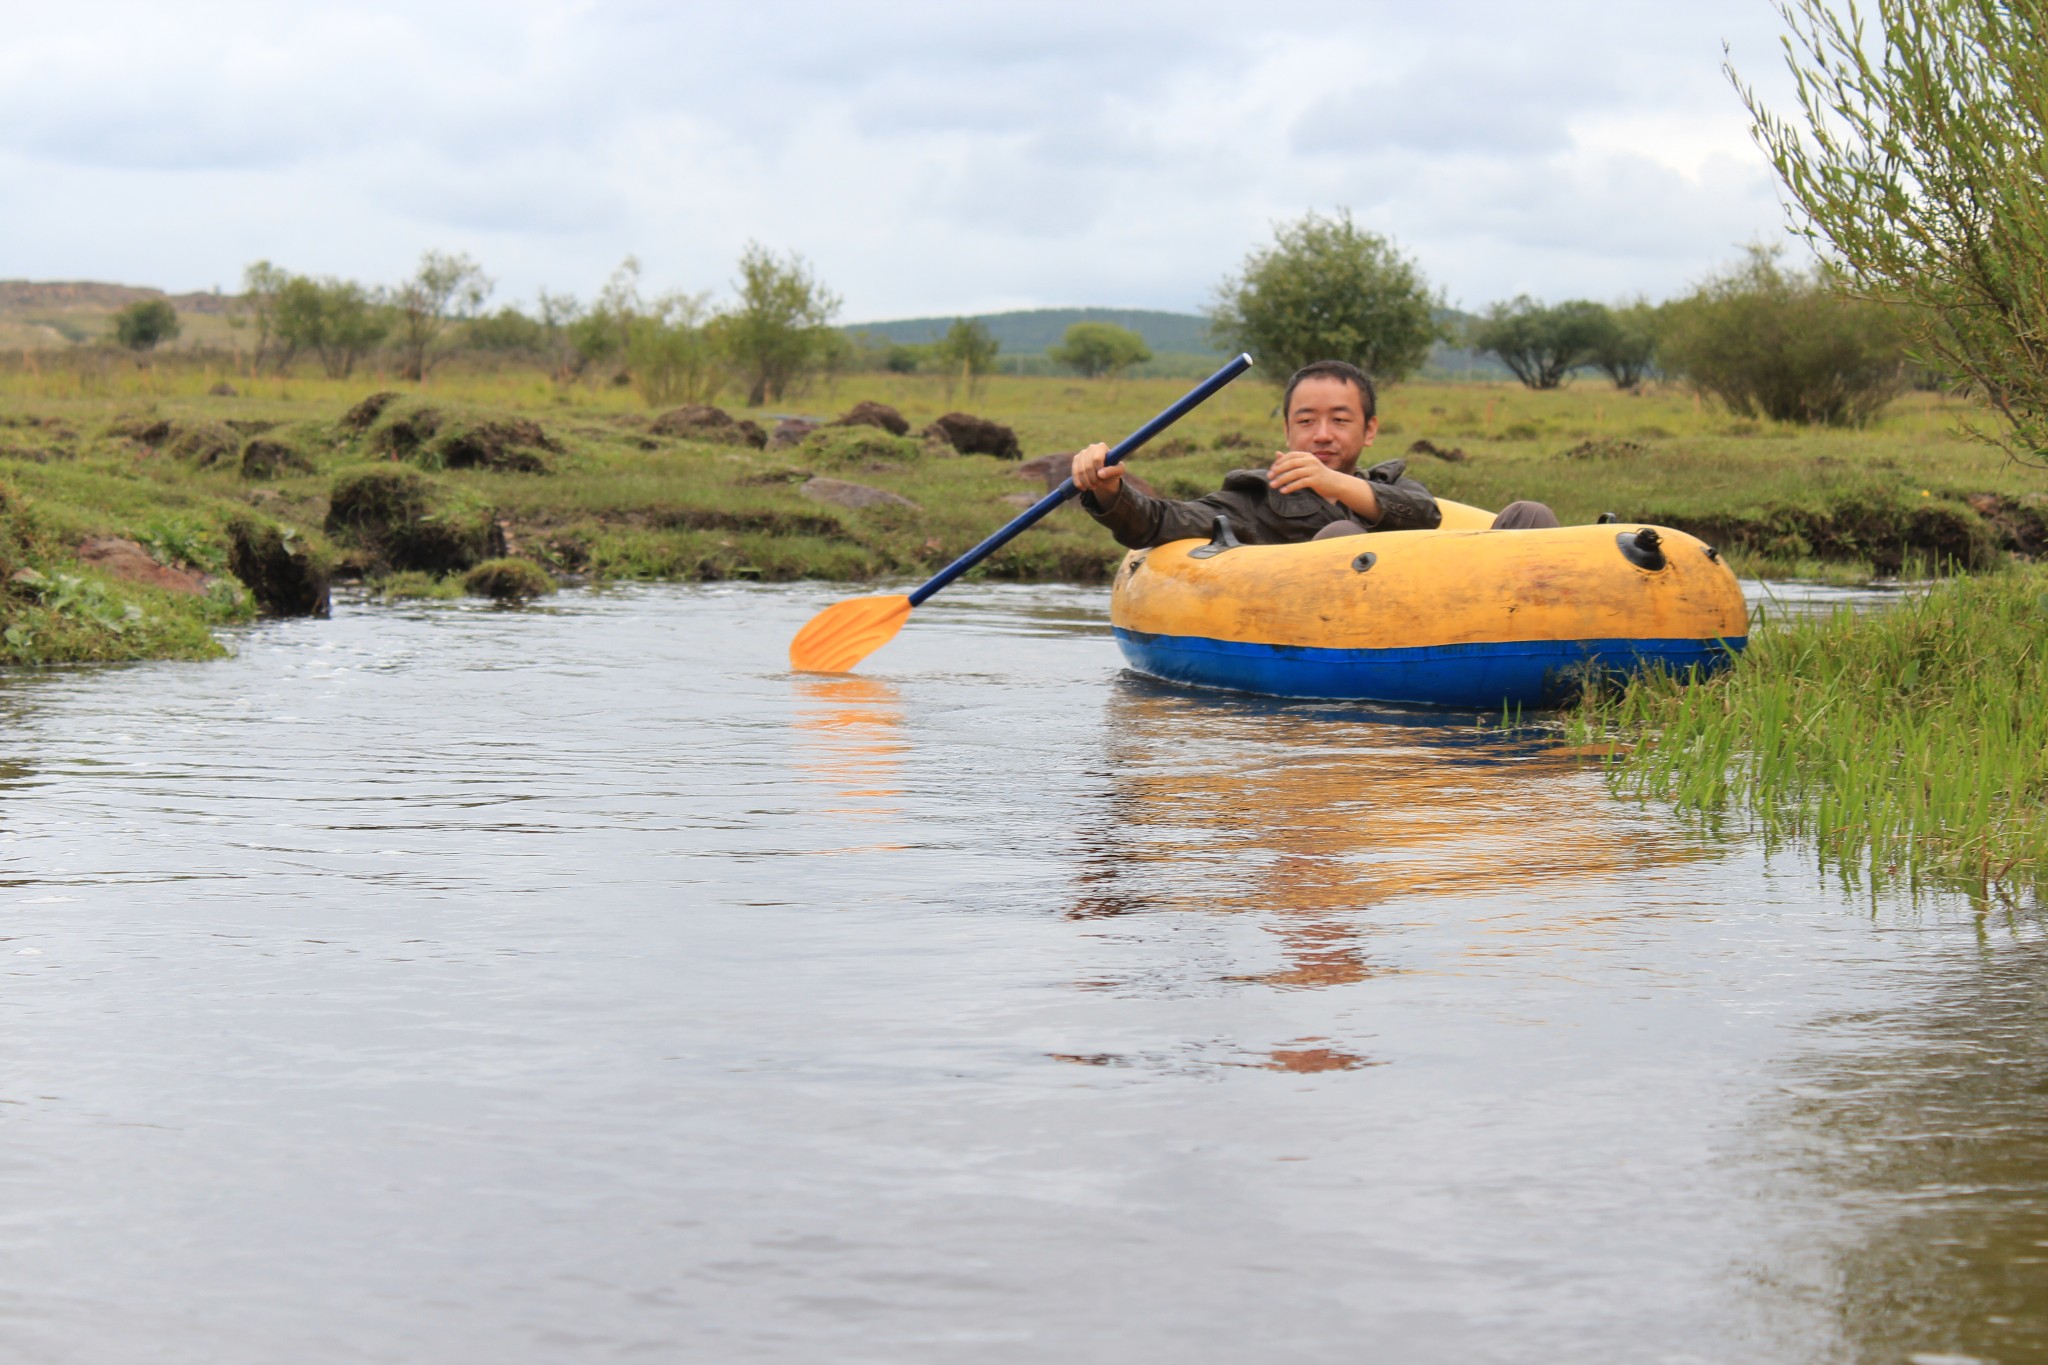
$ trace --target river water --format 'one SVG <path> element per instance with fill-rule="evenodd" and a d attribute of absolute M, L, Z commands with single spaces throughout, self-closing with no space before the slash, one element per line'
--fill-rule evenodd
<path fill-rule="evenodd" d="M 833 589 L 677 587 L 570 593 L 538 609 L 340 604 L 334 620 L 271 623 L 236 634 L 233 660 L 11 677 L 0 697 L 0 1359 L 42 1362 L 1074 1361 L 2010 1361 L 2048 1354 L 2048 940 L 2038 913 L 1944 898 L 1875 903 L 1790 852 L 1610 796 L 1599 776 L 1530 734 L 1501 736 L 1462 717 L 1177 694 L 1122 675 L 1098 591 L 967 586 L 931 603 L 853 679 L 788 675 L 784 643 Z"/>

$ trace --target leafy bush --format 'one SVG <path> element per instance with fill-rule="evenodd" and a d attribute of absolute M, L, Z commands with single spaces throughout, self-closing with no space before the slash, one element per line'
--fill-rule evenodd
<path fill-rule="evenodd" d="M 114 321 L 116 339 L 123 348 L 139 352 L 150 350 L 162 342 L 175 339 L 181 330 L 175 309 L 167 300 L 153 299 L 136 302 L 116 314 Z"/>
<path fill-rule="evenodd" d="M 1751 247 L 1747 258 L 1670 306 L 1661 349 L 1664 367 L 1743 416 L 1812 424 L 1862 425 L 1898 393 L 1906 380 L 1903 347 L 1895 321 L 1883 306 L 1841 296 L 1825 266 L 1806 273 L 1781 267 L 1778 248 Z"/>
<path fill-rule="evenodd" d="M 1356 228 L 1347 209 L 1330 219 L 1314 213 L 1279 229 L 1273 246 L 1250 253 L 1240 274 L 1225 280 L 1210 311 L 1212 336 L 1229 349 L 1250 351 L 1261 363 L 1267 378 L 1280 383 L 1301 366 L 1320 359 L 1346 360 L 1387 381 L 1400 379 L 1418 370 L 1444 332 L 1436 317 L 1441 298 L 1428 287 L 1416 265 L 1383 236 Z"/>
<path fill-rule="evenodd" d="M 1656 306 L 1640 301 L 1607 311 L 1606 324 L 1602 328 L 1586 363 L 1606 374 L 1618 389 L 1636 390 L 1655 362 L 1661 315 Z"/>
<path fill-rule="evenodd" d="M 1881 0 L 1838 16 L 1821 0 L 1797 0 L 1782 7 L 1794 31 L 1786 45 L 1803 127 L 1765 111 L 1754 89 L 1737 86 L 1805 231 L 1842 262 L 1841 283 L 1862 296 L 1904 305 L 1899 320 L 1928 368 L 1954 376 L 1988 401 L 2004 423 L 2004 433 L 1971 432 L 2031 461 L 2048 449 L 2048 364 L 2043 363 L 2042 338 L 2048 335 L 2048 180 L 2040 173 L 2048 145 L 2042 112 L 2048 105 L 2048 12 L 2041 5 L 1969 0 Z"/>

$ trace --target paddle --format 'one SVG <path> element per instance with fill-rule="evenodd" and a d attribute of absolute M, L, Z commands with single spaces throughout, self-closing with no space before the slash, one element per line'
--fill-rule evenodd
<path fill-rule="evenodd" d="M 883 595 L 844 600 L 820 612 L 797 633 L 790 645 L 790 665 L 800 672 L 849 673 L 860 661 L 894 637 L 908 617 L 909 613 L 1076 493 L 1072 477 L 908 595 Z M 1254 364 L 1249 354 L 1240 354 L 1110 450 L 1104 464 L 1117 464 L 1230 382 Z"/>

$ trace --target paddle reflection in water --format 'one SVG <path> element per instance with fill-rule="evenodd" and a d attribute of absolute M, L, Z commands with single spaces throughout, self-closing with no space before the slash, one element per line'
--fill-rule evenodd
<path fill-rule="evenodd" d="M 1350 987 L 1403 970 L 1398 945 L 1406 924 L 1380 908 L 1411 918 L 1421 897 L 1490 898 L 1497 907 L 1473 922 L 1464 957 L 1478 969 L 1492 958 L 1598 947 L 1606 935 L 1652 916 L 1688 913 L 1665 902 L 1648 909 L 1630 891 L 1632 878 L 1724 855 L 1726 850 L 1608 798 L 1598 772 L 1544 733 L 1492 729 L 1478 716 L 1190 693 L 1126 677 L 1108 702 L 1102 733 L 1108 784 L 1099 817 L 1078 831 L 1081 850 L 1067 917 L 1083 921 L 1159 912 L 1251 916 L 1272 936 L 1281 961 L 1262 970 L 1214 972 L 1211 983 L 1290 990 Z M 1265 1051 L 1265 1066 L 1296 1071 L 1343 1069 L 1366 1063 L 1363 1056 L 1318 1036 Z M 1186 982 L 1140 984 L 1110 976 L 1080 983 L 1096 990 L 1186 989 Z"/>
<path fill-rule="evenodd" d="M 834 792 L 839 802 L 824 809 L 825 816 L 863 824 L 887 823 L 901 816 L 902 768 L 910 747 L 903 731 L 903 703 L 897 688 L 884 681 L 849 675 L 798 677 L 794 681 L 797 704 L 791 717 L 795 750 L 791 767 L 805 778 Z M 828 852 L 885 851 L 901 847 L 890 842 Z"/>

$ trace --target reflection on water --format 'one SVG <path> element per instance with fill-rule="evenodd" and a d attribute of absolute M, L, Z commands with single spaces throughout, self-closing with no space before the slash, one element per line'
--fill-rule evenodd
<path fill-rule="evenodd" d="M 1538 741 L 1456 716 L 1177 693 L 1123 676 L 1098 591 L 966 584 L 936 600 L 852 679 L 791 678 L 782 646 L 834 593 L 816 585 L 567 592 L 543 613 L 339 602 L 335 620 L 255 627 L 226 662 L 63 673 L 0 683 L 0 1285 L 0 1360 L 238 1365 L 281 1360 L 1119 1362 L 1896 1360 L 1884 1342 L 2021 1359 L 2037 1338 L 2041 1071 L 2029 1041 L 2043 1006 L 2035 939 L 1979 944 L 1966 906 L 1933 899 L 1911 924 L 1871 918 L 1805 865 L 1609 796 L 1597 772 Z"/>
<path fill-rule="evenodd" d="M 903 731 L 902 698 L 889 683 L 857 676 L 833 677 L 799 676 L 794 681 L 798 702 L 791 721 L 796 742 L 792 766 L 799 773 L 836 793 L 841 801 L 828 808 L 833 816 L 861 822 L 886 821 L 899 815 L 903 761 L 910 748 Z"/>
<path fill-rule="evenodd" d="M 1818 1030 L 1827 1044 L 1794 1064 L 1786 1081 L 1792 1096 L 1769 1119 L 1771 1129 L 1799 1141 L 1793 1167 L 1832 1201 L 1839 1213 L 1820 1229 L 1825 1271 L 1818 1277 L 1822 1294 L 1833 1300 L 1853 1360 L 2034 1361 L 2048 1359 L 2048 1047 L 2048 928 L 2039 921 L 2011 920 L 1989 925 L 1982 949 L 1939 954 L 1930 964 L 1931 987 L 1891 1008 L 1825 1019 Z"/>

